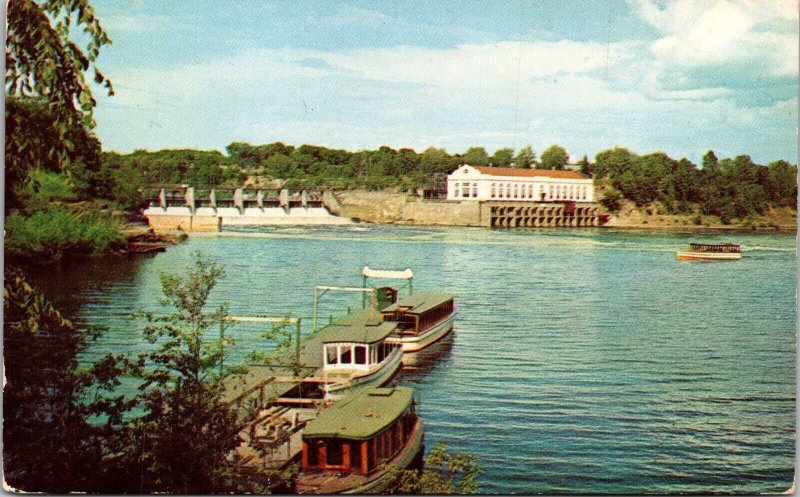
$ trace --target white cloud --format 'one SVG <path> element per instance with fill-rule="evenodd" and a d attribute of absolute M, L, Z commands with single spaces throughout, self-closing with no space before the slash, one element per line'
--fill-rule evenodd
<path fill-rule="evenodd" d="M 716 82 L 701 84 L 691 62 L 672 59 L 685 48 L 672 30 L 672 20 L 658 10 L 647 14 L 664 29 L 664 35 L 651 46 L 641 42 L 513 41 L 462 44 L 448 49 L 413 46 L 343 50 L 288 48 L 245 51 L 196 64 L 160 69 L 129 69 L 109 75 L 117 86 L 117 97 L 102 100 L 97 116 L 104 145 L 118 149 L 177 147 L 222 148 L 232 141 L 309 143 L 354 149 L 376 147 L 384 144 L 396 147 L 409 146 L 421 150 L 432 144 L 459 152 L 474 144 L 494 148 L 531 143 L 539 151 L 553 142 L 568 147 L 576 157 L 593 154 L 616 143 L 644 151 L 652 150 L 654 142 L 680 144 L 666 152 L 679 156 L 756 144 L 764 155 L 779 141 L 783 151 L 796 136 L 777 136 L 797 112 L 789 106 L 776 107 L 774 99 L 749 117 L 766 120 L 773 115 L 772 123 L 747 142 L 744 121 L 731 127 L 719 128 L 737 110 L 731 101 L 736 90 Z M 768 41 L 781 34 L 764 31 L 745 18 L 739 27 L 726 28 L 730 40 L 754 35 Z M 702 15 L 690 5 L 676 15 L 693 20 L 690 31 L 702 34 Z M 703 69 L 703 57 L 694 64 Z"/>
<path fill-rule="evenodd" d="M 799 59 L 797 26 L 798 14 L 796 3 L 791 0 L 756 1 L 752 0 L 716 0 L 712 1 L 678 0 L 661 9 L 651 0 L 637 0 L 636 4 L 641 17 L 663 34 L 649 46 L 653 59 L 651 81 L 657 81 L 666 91 L 728 88 L 735 98 L 753 100 L 753 91 L 762 92 L 761 98 L 772 102 L 785 98 L 795 84 Z M 765 87 L 774 94 L 764 96 Z"/>

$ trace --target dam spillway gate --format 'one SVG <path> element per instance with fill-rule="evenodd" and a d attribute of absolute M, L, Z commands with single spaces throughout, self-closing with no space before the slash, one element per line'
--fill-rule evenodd
<path fill-rule="evenodd" d="M 483 224 L 492 227 L 512 228 L 521 227 L 589 227 L 600 226 L 600 215 L 596 202 L 522 202 L 490 201 L 483 203 L 481 211 Z"/>

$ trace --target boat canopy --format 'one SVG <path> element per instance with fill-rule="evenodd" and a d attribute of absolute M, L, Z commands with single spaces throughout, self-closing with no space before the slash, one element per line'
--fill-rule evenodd
<path fill-rule="evenodd" d="M 382 310 L 383 313 L 399 311 L 402 307 L 405 313 L 410 314 L 419 315 L 431 310 L 448 301 L 453 299 L 453 295 L 448 293 L 440 292 L 429 292 L 419 292 L 413 295 L 401 299 Z"/>
<path fill-rule="evenodd" d="M 380 342 L 397 330 L 398 323 L 392 322 L 384 322 L 379 317 L 371 318 L 369 309 L 345 316 L 335 321 L 321 330 L 320 333 L 324 333 L 323 343 L 344 342 L 349 342 L 370 344 Z"/>
<path fill-rule="evenodd" d="M 407 268 L 401 271 L 385 270 L 378 270 L 370 269 L 367 265 L 362 270 L 362 275 L 366 277 L 376 278 L 395 279 L 409 279 L 413 278 L 413 273 L 411 269 Z"/>
<path fill-rule="evenodd" d="M 708 252 L 741 252 L 741 246 L 737 244 L 729 243 L 712 244 L 700 243 L 690 243 L 689 246 L 691 251 Z"/>
<path fill-rule="evenodd" d="M 368 440 L 395 422 L 408 408 L 413 401 L 413 390 L 408 387 L 398 387 L 388 388 L 371 388 L 365 391 L 345 398 L 327 409 L 322 411 L 318 417 L 308 422 L 302 435 L 303 439 L 314 438 L 335 438 L 353 440 Z"/>

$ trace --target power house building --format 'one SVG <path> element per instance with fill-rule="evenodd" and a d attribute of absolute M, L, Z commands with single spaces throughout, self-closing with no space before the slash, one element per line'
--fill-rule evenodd
<path fill-rule="evenodd" d="M 576 171 L 505 168 L 463 165 L 447 177 L 447 200 L 452 201 L 480 203 L 481 218 L 487 220 L 486 225 L 497 227 L 578 227 L 599 225 L 599 217 L 594 195 L 593 180 Z"/>
<path fill-rule="evenodd" d="M 542 202 L 564 200 L 587 202 L 594 202 L 593 180 L 576 171 L 528 169 L 471 166 L 463 165 L 447 177 L 447 200 L 518 200 Z"/>

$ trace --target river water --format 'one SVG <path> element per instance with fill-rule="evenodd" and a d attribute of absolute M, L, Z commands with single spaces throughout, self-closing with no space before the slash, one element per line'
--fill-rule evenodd
<path fill-rule="evenodd" d="M 781 492 L 793 482 L 795 451 L 795 401 L 796 259 L 794 234 L 640 232 L 602 229 L 512 231 L 355 225 L 342 227 L 262 228 L 194 238 L 159 255 L 115 262 L 83 263 L 48 271 L 35 279 L 76 320 L 110 327 L 104 338 L 83 359 L 91 360 L 106 350 L 136 352 L 144 347 L 138 325 L 128 316 L 133 309 L 155 307 L 160 294 L 159 273 L 180 271 L 195 250 L 217 259 L 227 273 L 211 296 L 212 303 L 230 302 L 232 314 L 300 315 L 304 331 L 310 330 L 313 284 L 361 286 L 360 268 L 413 268 L 415 289 L 445 290 L 457 295 L 456 333 L 415 366 L 404 369 L 397 381 L 417 388 L 429 449 L 437 440 L 478 455 L 483 466 L 482 493 L 556 493 Z M 741 242 L 745 257 L 738 262 L 696 263 L 675 261 L 675 253 L 690 241 Z M 237 362 L 253 349 L 268 348 L 255 327 L 240 325 L 229 331 Z M 320 302 L 323 319 L 361 305 L 360 296 L 328 294 Z"/>

